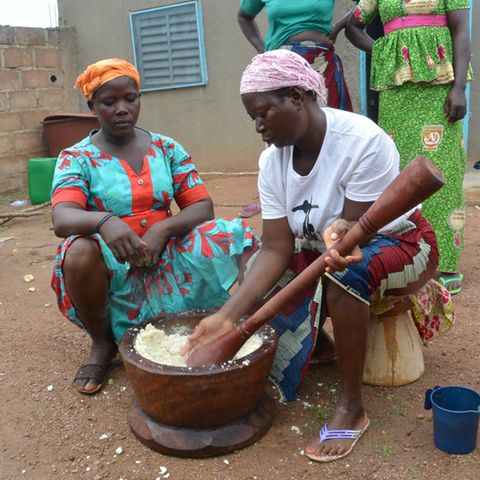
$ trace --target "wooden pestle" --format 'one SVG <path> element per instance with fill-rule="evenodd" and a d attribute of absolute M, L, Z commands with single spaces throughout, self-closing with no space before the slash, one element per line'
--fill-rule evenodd
<path fill-rule="evenodd" d="M 379 230 L 417 205 L 432 195 L 442 187 L 444 183 L 443 175 L 428 159 L 421 157 L 416 157 L 397 177 L 385 190 L 351 229 L 332 247 L 343 256 L 348 255 L 356 245 L 362 244 Z M 288 305 L 294 297 L 302 293 L 326 271 L 325 257 L 329 255 L 327 250 L 289 283 L 246 320 L 215 340 L 205 344 L 197 346 L 187 357 L 186 362 L 188 366 L 195 366 L 219 364 L 232 358 L 251 335 Z"/>

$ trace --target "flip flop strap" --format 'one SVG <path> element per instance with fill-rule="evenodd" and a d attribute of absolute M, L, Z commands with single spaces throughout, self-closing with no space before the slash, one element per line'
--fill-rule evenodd
<path fill-rule="evenodd" d="M 335 439 L 354 439 L 358 437 L 362 430 L 329 430 L 326 423 L 321 430 L 319 435 L 320 437 L 320 443 L 326 440 Z"/>

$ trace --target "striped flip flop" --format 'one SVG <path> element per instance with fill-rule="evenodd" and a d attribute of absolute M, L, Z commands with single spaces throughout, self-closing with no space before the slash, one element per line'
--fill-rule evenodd
<path fill-rule="evenodd" d="M 327 424 L 324 425 L 320 432 L 320 443 L 327 440 L 340 439 L 354 439 L 349 449 L 341 455 L 321 455 L 311 454 L 305 451 L 305 455 L 312 460 L 322 463 L 332 462 L 345 457 L 351 453 L 356 444 L 369 427 L 370 422 L 367 418 L 367 422 L 363 428 L 359 430 L 329 430 Z"/>

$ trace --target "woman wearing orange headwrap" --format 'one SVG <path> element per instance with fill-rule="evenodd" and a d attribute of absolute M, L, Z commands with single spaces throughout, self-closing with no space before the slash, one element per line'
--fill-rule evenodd
<path fill-rule="evenodd" d="M 117 351 L 116 344 L 127 328 L 164 312 L 172 312 L 197 308 L 214 308 L 227 301 L 229 289 L 237 277 L 239 266 L 256 247 L 257 241 L 252 231 L 240 220 L 213 220 L 213 205 L 192 161 L 180 144 L 170 138 L 135 127 L 140 110 L 139 74 L 133 65 L 121 59 L 107 59 L 91 65 L 78 77 L 76 85 L 84 94 L 102 127 L 77 144 L 61 152 L 57 164 L 52 191 L 53 223 L 55 234 L 66 239 L 59 245 L 52 282 L 62 314 L 90 334 L 92 341 L 90 357 L 77 373 L 74 384 L 81 393 L 92 394 L 101 389 L 107 368 Z M 174 200 L 181 211 L 173 216 L 170 207 Z"/>
<path fill-rule="evenodd" d="M 125 76 L 133 79 L 140 90 L 140 77 L 137 69 L 131 64 L 124 60 L 116 58 L 101 60 L 89 66 L 83 73 L 79 75 L 74 86 L 81 90 L 87 100 L 91 100 L 94 93 L 99 87 L 109 81 L 122 76 Z"/>

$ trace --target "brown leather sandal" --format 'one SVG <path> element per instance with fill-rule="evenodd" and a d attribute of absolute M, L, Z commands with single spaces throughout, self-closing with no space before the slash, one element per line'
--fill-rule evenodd
<path fill-rule="evenodd" d="M 97 393 L 103 386 L 104 379 L 109 366 L 104 365 L 92 364 L 83 364 L 79 369 L 76 374 L 74 378 L 74 382 L 77 389 L 80 393 L 87 395 L 91 395 Z M 96 388 L 92 390 L 87 390 L 82 387 L 75 382 L 78 380 L 93 380 L 99 382 Z"/>

